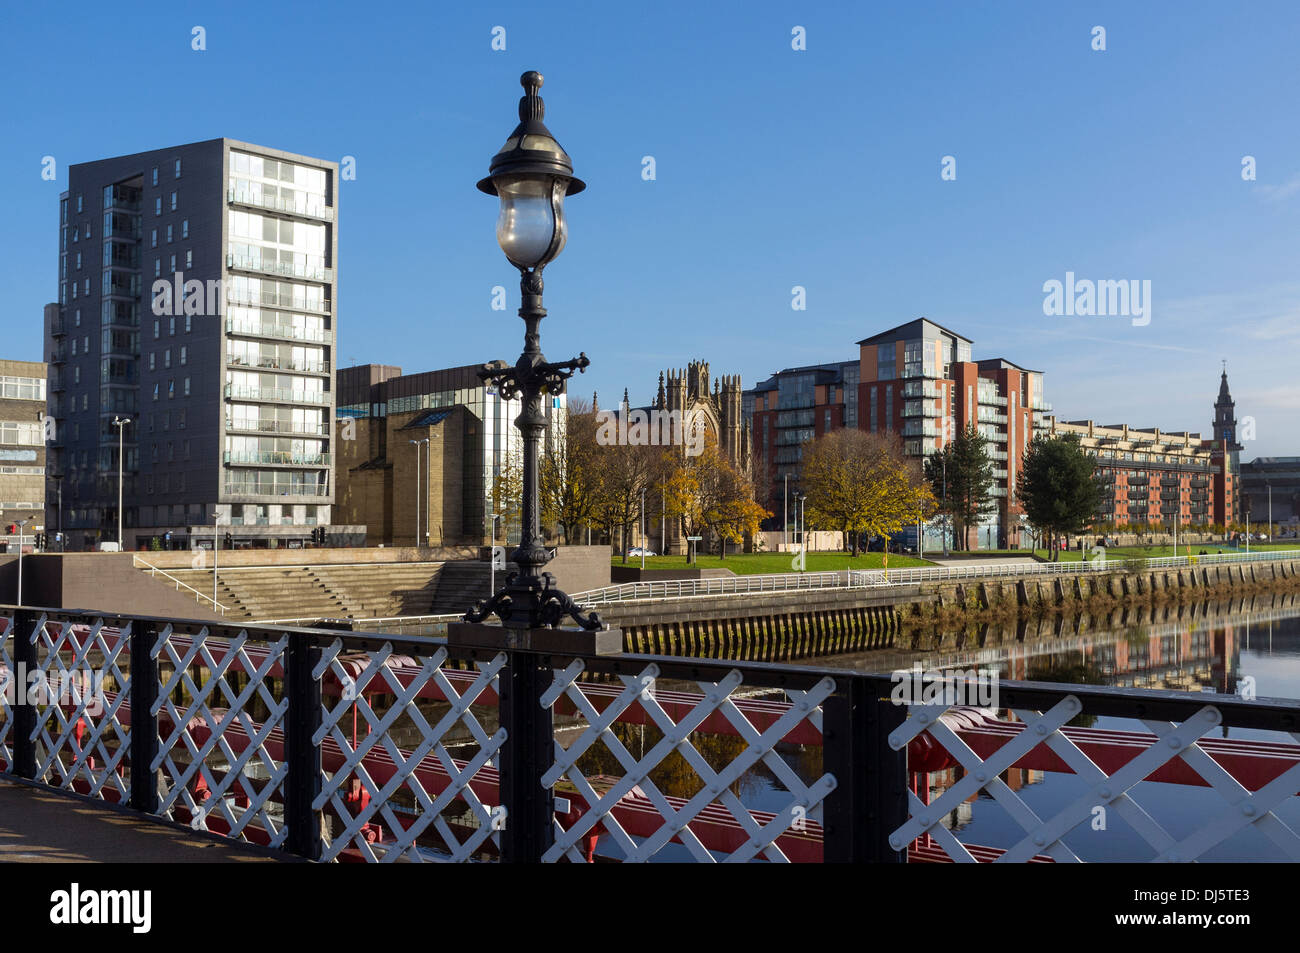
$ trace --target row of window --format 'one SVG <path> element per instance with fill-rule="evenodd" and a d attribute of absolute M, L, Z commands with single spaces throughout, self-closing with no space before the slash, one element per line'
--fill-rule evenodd
<path fill-rule="evenodd" d="M 173 174 L 175 179 L 179 179 L 181 175 L 182 162 L 180 158 L 173 159 Z M 159 167 L 156 166 L 152 168 L 152 186 L 159 186 Z M 78 202 L 80 207 L 80 196 L 78 196 Z"/>
<path fill-rule="evenodd" d="M 168 380 L 166 387 L 167 399 L 173 399 L 176 395 L 176 382 L 174 378 Z M 191 378 L 187 376 L 183 378 L 182 387 L 183 396 L 189 396 L 191 392 Z M 160 400 L 161 382 L 155 382 L 153 386 L 152 397 L 153 402 Z"/>
<path fill-rule="evenodd" d="M 181 224 L 181 240 L 189 238 L 189 230 L 188 219 L 182 219 Z M 157 228 L 151 229 L 151 248 L 157 248 L 159 244 L 159 233 Z M 165 231 L 166 243 L 172 243 L 174 238 L 174 225 L 168 224 Z"/>
<path fill-rule="evenodd" d="M 163 356 L 163 360 L 162 365 L 164 369 L 172 367 L 172 348 L 167 348 L 162 352 Z M 180 365 L 185 366 L 188 362 L 188 347 L 183 345 L 179 349 L 178 360 Z M 149 357 L 149 370 L 154 371 L 156 367 L 157 352 L 150 352 Z"/>
<path fill-rule="evenodd" d="M 193 266 L 193 251 L 188 249 L 185 251 L 184 266 L 185 270 L 190 270 Z M 177 271 L 177 255 L 171 254 L 169 260 L 169 264 L 168 273 L 174 275 Z M 161 258 L 155 258 L 154 267 L 154 278 L 162 277 Z"/>
<path fill-rule="evenodd" d="M 44 400 L 46 395 L 46 383 L 45 379 L 13 376 L 0 376 L 0 397 L 13 399 L 34 400 Z"/>
<path fill-rule="evenodd" d="M 44 430 L 41 422 L 11 421 L 0 421 L 0 444 L 7 445 L 40 446 L 44 444 Z"/>

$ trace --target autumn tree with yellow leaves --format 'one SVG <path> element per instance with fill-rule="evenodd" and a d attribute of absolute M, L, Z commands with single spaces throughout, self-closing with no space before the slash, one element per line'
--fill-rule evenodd
<path fill-rule="evenodd" d="M 738 543 L 759 532 L 761 521 L 772 514 L 754 500 L 754 485 L 721 451 L 714 436 L 707 434 L 701 453 L 694 455 L 673 452 L 666 455 L 662 480 L 667 516 L 679 520 L 685 536 L 708 535 L 717 543 L 720 557 L 725 558 L 726 542 Z"/>
<path fill-rule="evenodd" d="M 824 435 L 804 445 L 799 486 L 806 495 L 805 517 L 809 525 L 842 531 L 848 549 L 857 556 L 859 535 L 890 536 L 918 518 L 925 519 L 936 509 L 933 494 L 923 478 L 920 463 L 904 455 L 901 438 L 893 432 L 869 432 L 843 428 Z"/>

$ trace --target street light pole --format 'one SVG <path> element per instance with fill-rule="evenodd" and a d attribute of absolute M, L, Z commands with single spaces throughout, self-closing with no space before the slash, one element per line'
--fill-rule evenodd
<path fill-rule="evenodd" d="M 946 507 L 946 461 L 947 449 L 945 445 L 945 450 L 941 458 L 942 482 L 942 504 L 944 512 L 944 529 L 943 556 L 949 557 L 949 524 L 950 516 Z"/>
<path fill-rule="evenodd" d="M 788 546 L 788 531 L 789 527 L 788 512 L 789 492 L 788 481 L 789 475 L 787 472 L 784 476 L 783 518 L 782 541 L 783 547 Z"/>
<path fill-rule="evenodd" d="M 417 466 L 416 485 L 416 516 L 415 545 L 417 549 L 421 547 L 422 533 L 420 517 L 422 489 L 420 485 L 421 460 L 419 452 L 419 444 L 428 442 L 428 437 L 421 440 L 408 440 L 416 449 L 416 462 Z"/>
<path fill-rule="evenodd" d="M 32 520 L 28 519 L 22 519 L 17 522 L 19 533 L 18 559 L 17 574 L 17 604 L 20 608 L 23 604 L 22 587 L 22 560 L 25 531 L 25 526 Z"/>
<path fill-rule="evenodd" d="M 645 521 L 645 496 L 646 490 L 644 486 L 641 492 L 640 515 L 641 551 L 641 568 L 644 573 L 645 567 L 645 554 L 646 544 Z"/>
<path fill-rule="evenodd" d="M 478 189 L 500 200 L 496 239 L 509 261 L 520 270 L 521 306 L 517 312 L 525 324 L 524 349 L 512 368 L 501 360 L 484 365 L 477 376 L 496 387 L 504 400 L 522 397 L 522 411 L 515 422 L 524 439 L 521 539 L 512 557 L 519 568 L 502 590 L 475 605 L 463 618 L 468 622 L 481 622 L 495 613 L 504 626 L 515 628 L 556 627 L 567 615 L 586 631 L 606 628 L 596 613 L 584 614 L 574 600 L 555 586 L 553 576 L 542 571 L 551 558 L 541 531 L 538 476 L 540 443 L 548 420 L 542 411 L 542 394 L 564 394 L 567 380 L 591 364 L 585 353 L 566 362 L 548 363 L 540 347 L 540 323 L 547 313 L 543 305 L 543 270 L 563 249 L 567 235 L 563 205 L 564 197 L 582 192 L 586 185 L 573 175 L 573 164 L 543 122 L 544 104 L 539 92 L 544 80 L 540 73 L 528 71 L 519 79 L 526 93 L 519 104 L 520 123 L 491 162 L 489 176 L 477 183 Z"/>
<path fill-rule="evenodd" d="M 212 597 L 214 612 L 217 605 L 218 583 L 218 566 L 219 536 L 218 529 L 220 516 L 220 512 L 214 512 L 213 516 L 214 520 L 214 531 L 213 550 L 214 554 L 213 567 L 213 595 Z"/>
<path fill-rule="evenodd" d="M 118 470 L 119 484 L 117 518 L 118 516 L 118 543 L 120 551 L 125 551 L 123 535 L 123 467 L 124 445 L 124 428 L 130 422 L 129 418 L 115 416 L 111 423 L 119 429 L 119 461 Z"/>
<path fill-rule="evenodd" d="M 492 527 L 490 553 L 490 592 L 495 592 L 495 541 L 497 522 L 502 513 L 491 513 Z"/>

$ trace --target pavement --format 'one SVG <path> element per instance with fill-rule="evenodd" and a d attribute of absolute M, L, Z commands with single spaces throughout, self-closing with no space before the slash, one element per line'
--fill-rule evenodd
<path fill-rule="evenodd" d="M 1013 564 L 1029 564 L 1037 562 L 1031 555 L 1001 554 L 996 557 L 963 558 L 957 557 L 944 558 L 941 554 L 936 557 L 927 553 L 925 558 L 941 566 L 969 566 Z"/>
<path fill-rule="evenodd" d="M 0 863 L 275 863 L 296 858 L 271 856 L 259 849 L 198 834 L 154 820 L 12 782 L 0 781 Z"/>

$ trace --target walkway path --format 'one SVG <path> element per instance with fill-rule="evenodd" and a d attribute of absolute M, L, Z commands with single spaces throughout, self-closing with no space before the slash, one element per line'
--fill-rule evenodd
<path fill-rule="evenodd" d="M 12 782 L 0 781 L 0 862 L 33 863 L 82 862 L 101 863 L 273 863 L 290 857 L 272 858 L 253 848 L 233 843 L 221 842 L 158 822 Z"/>

